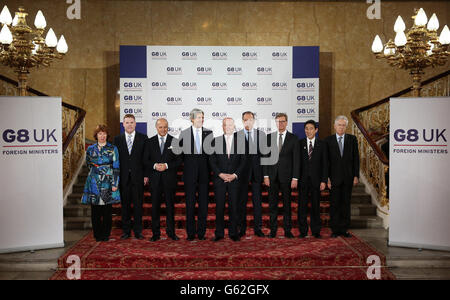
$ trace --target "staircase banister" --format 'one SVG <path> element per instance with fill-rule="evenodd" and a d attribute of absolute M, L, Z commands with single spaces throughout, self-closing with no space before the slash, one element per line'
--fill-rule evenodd
<path fill-rule="evenodd" d="M 66 138 L 63 142 L 63 152 L 64 154 L 69 145 L 79 128 L 81 126 L 86 115 L 86 111 L 83 109 L 73 105 L 63 102 L 62 101 L 62 106 L 63 106 L 71 110 L 77 111 L 78 113 L 78 117 L 69 133 Z M 0 80 L 4 81 L 10 84 L 17 86 L 18 82 L 5 76 L 0 74 Z M 47 97 L 48 95 L 46 94 L 29 87 L 27 87 L 27 91 L 35 95 Z"/>
<path fill-rule="evenodd" d="M 362 112 L 383 104 L 389 102 L 390 98 L 395 97 L 399 97 L 408 93 L 412 91 L 412 86 L 403 90 L 381 100 L 363 107 L 361 107 L 352 111 L 351 114 L 352 119 L 363 135 L 373 150 L 376 155 L 384 165 L 389 165 L 389 161 L 384 153 L 379 146 L 369 134 L 367 130 L 361 121 L 359 116 Z M 430 83 L 445 77 L 450 74 L 450 69 L 444 72 L 428 79 L 422 82 L 422 85 L 426 85 Z"/>

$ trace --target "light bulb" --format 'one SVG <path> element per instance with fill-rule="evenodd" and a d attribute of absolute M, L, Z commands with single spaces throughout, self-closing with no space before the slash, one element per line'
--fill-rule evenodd
<path fill-rule="evenodd" d="M 50 28 L 46 36 L 45 41 L 46 45 L 51 48 L 56 47 L 58 42 L 57 38 L 52 28 Z"/>
<path fill-rule="evenodd" d="M 6 5 L 5 5 L 1 13 L 0 14 L 0 23 L 8 25 L 11 25 L 12 21 L 12 17 L 9 10 Z"/>
<path fill-rule="evenodd" d="M 445 45 L 446 45 L 450 44 L 450 31 L 447 25 L 446 24 L 441 32 L 439 39 L 440 44 Z"/>
<path fill-rule="evenodd" d="M 34 24 L 37 29 L 44 29 L 47 25 L 45 18 L 41 10 L 39 10 L 36 16 Z"/>
<path fill-rule="evenodd" d="M 383 49 L 383 45 L 381 40 L 379 36 L 380 35 L 376 35 L 376 36 L 373 41 L 372 48 L 372 52 L 375 53 L 381 53 Z"/>
<path fill-rule="evenodd" d="M 60 53 L 64 54 L 68 52 L 68 46 L 65 39 L 63 35 L 61 35 L 60 39 L 57 45 L 57 49 L 58 53 Z"/>
<path fill-rule="evenodd" d="M 401 31 L 396 34 L 394 42 L 397 47 L 402 46 L 403 46 L 407 43 L 407 39 L 405 33 Z"/>
<path fill-rule="evenodd" d="M 437 30 L 439 27 L 439 22 L 437 17 L 435 13 L 433 13 L 433 14 L 429 21 L 427 25 L 427 29 L 431 31 L 437 31 Z"/>
<path fill-rule="evenodd" d="M 422 9 L 424 8 L 420 8 L 415 18 L 415 20 L 414 22 L 416 26 L 424 26 L 426 25 L 428 20 L 424 10 Z"/>
<path fill-rule="evenodd" d="M 401 16 L 398 16 L 397 20 L 396 21 L 394 26 L 394 30 L 396 33 L 400 31 L 404 31 L 406 27 L 405 28 L 405 24 Z"/>
<path fill-rule="evenodd" d="M 6 44 L 8 45 L 12 43 L 13 39 L 12 35 L 7 25 L 5 24 L 4 24 L 2 29 L 0 32 L 0 43 L 2 44 Z"/>
<path fill-rule="evenodd" d="M 19 21 L 18 15 L 15 15 L 15 16 L 12 22 L 12 26 L 14 27 L 18 25 L 18 19 Z"/>

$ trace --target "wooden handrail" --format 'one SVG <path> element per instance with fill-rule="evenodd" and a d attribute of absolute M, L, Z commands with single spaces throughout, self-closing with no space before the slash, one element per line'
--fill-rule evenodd
<path fill-rule="evenodd" d="M 69 133 L 63 142 L 63 152 L 64 154 L 69 145 L 79 128 L 82 124 L 84 120 L 86 115 L 86 111 L 79 107 L 63 102 L 62 101 L 62 106 L 67 108 L 68 109 L 76 111 L 78 113 L 78 117 Z M 18 82 L 14 80 L 0 74 L 0 80 L 4 81 L 13 85 L 18 86 Z M 39 96 L 42 96 L 47 97 L 48 95 L 36 90 L 29 87 L 27 87 L 27 91 L 32 94 Z"/>
<path fill-rule="evenodd" d="M 389 161 L 384 153 L 372 138 L 369 134 L 359 118 L 359 114 L 362 112 L 383 104 L 389 102 L 391 97 L 399 97 L 408 93 L 412 90 L 412 86 L 408 88 L 403 90 L 379 101 L 352 111 L 351 114 L 352 119 L 363 135 L 369 144 L 372 148 L 376 155 L 384 165 L 389 165 Z M 450 70 L 447 71 L 426 80 L 421 85 L 426 85 L 433 82 L 450 75 Z"/>

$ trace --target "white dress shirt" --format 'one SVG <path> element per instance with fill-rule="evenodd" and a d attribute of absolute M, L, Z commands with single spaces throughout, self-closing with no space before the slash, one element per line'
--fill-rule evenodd
<path fill-rule="evenodd" d="M 342 148 L 344 152 L 344 143 L 345 139 L 345 135 L 346 134 L 342 135 Z M 340 137 L 336 132 L 336 137 L 338 145 L 339 145 L 339 137 Z"/>
<path fill-rule="evenodd" d="M 162 136 L 161 136 L 158 134 L 157 133 L 159 145 L 159 148 L 161 148 L 162 141 L 161 140 Z M 163 137 L 164 139 L 164 143 L 168 142 L 167 141 L 167 135 Z M 168 165 L 169 164 L 165 163 L 166 169 L 168 169 Z M 157 163 L 155 163 L 153 168 L 156 169 L 156 167 Z"/>
<path fill-rule="evenodd" d="M 224 135 L 226 146 L 227 152 L 226 154 L 230 153 L 230 156 L 233 151 L 232 149 L 234 134 L 228 135 Z M 238 177 L 235 173 L 231 174 L 236 176 L 236 179 L 237 181 Z"/>
<path fill-rule="evenodd" d="M 126 132 L 125 133 L 126 142 L 128 143 L 129 136 L 131 136 L 132 145 L 133 143 L 134 145 L 135 134 L 136 136 L 136 131 L 134 131 L 130 134 Z"/>
<path fill-rule="evenodd" d="M 285 131 L 281 133 L 278 131 L 277 130 L 277 134 L 276 138 L 278 149 L 279 147 L 279 139 L 280 133 L 282 136 L 282 140 L 283 146 L 285 141 L 287 130 L 285 130 Z"/>
<path fill-rule="evenodd" d="M 198 136 L 199 134 L 200 142 L 199 140 L 200 148 L 200 152 L 202 148 L 202 126 L 201 128 L 197 128 L 193 126 L 192 127 L 191 125 L 194 139 L 194 147 L 196 147 L 197 139 L 196 141 L 197 137 L 197 130 L 199 131 Z"/>
<path fill-rule="evenodd" d="M 308 137 L 307 140 L 307 147 L 308 153 L 309 155 L 310 147 L 310 142 L 312 142 L 312 146 L 314 150 L 315 142 L 315 136 L 311 141 Z"/>

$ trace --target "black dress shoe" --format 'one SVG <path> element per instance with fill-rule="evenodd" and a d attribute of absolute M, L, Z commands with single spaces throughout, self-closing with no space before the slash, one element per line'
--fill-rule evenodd
<path fill-rule="evenodd" d="M 255 234 L 256 236 L 261 237 L 266 237 L 262 231 L 256 231 Z"/>
<path fill-rule="evenodd" d="M 240 237 L 238 236 L 231 236 L 231 238 L 230 236 L 231 240 L 236 241 L 234 242 L 240 241 Z"/>
<path fill-rule="evenodd" d="M 289 231 L 290 232 L 286 232 L 285 235 L 286 238 L 294 238 L 294 235 Z"/>
<path fill-rule="evenodd" d="M 142 240 L 146 238 L 140 233 L 141 234 L 135 234 L 135 238 L 139 240 Z"/>
<path fill-rule="evenodd" d="M 333 238 L 337 238 L 339 235 L 335 233 L 332 233 L 331 237 Z"/>
<path fill-rule="evenodd" d="M 120 239 L 123 240 L 129 239 L 131 236 L 130 234 L 126 233 L 122 235 Z"/>
<path fill-rule="evenodd" d="M 346 232 L 341 235 L 347 238 L 351 238 L 353 236 L 348 232 Z"/>
<path fill-rule="evenodd" d="M 320 239 L 321 237 L 321 235 L 319 234 L 313 234 L 313 235 L 316 239 Z"/>
<path fill-rule="evenodd" d="M 168 235 L 169 238 L 175 241 L 178 241 L 179 239 L 179 237 L 174 234 L 175 235 Z"/>
<path fill-rule="evenodd" d="M 203 236 L 199 236 L 198 239 L 201 240 L 205 240 L 207 239 Z"/>
<path fill-rule="evenodd" d="M 301 239 L 306 238 L 307 234 L 300 234 L 299 237 Z"/>
<path fill-rule="evenodd" d="M 100 238 L 96 238 L 96 242 L 100 242 L 104 240 Z"/>
<path fill-rule="evenodd" d="M 160 236 L 154 236 L 156 235 L 152 236 L 152 239 L 151 237 L 150 241 L 155 242 L 159 240 L 160 240 Z"/>
<path fill-rule="evenodd" d="M 194 241 L 195 239 L 195 237 L 193 236 L 188 236 L 187 239 L 189 241 Z"/>
<path fill-rule="evenodd" d="M 109 237 L 106 237 L 101 240 L 104 242 L 108 242 L 109 241 Z"/>
<path fill-rule="evenodd" d="M 216 236 L 213 240 L 215 242 L 219 241 L 223 239 L 224 239 L 224 237 L 220 237 Z"/>
<path fill-rule="evenodd" d="M 276 232 L 271 232 L 269 236 L 271 238 L 275 238 L 276 236 Z"/>

